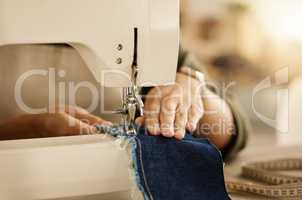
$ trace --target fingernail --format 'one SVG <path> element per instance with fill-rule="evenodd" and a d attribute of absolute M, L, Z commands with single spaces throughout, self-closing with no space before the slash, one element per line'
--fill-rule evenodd
<path fill-rule="evenodd" d="M 155 127 L 151 126 L 152 127 L 148 127 L 148 131 L 149 131 L 151 135 L 159 135 L 160 134 L 159 130 Z"/>
<path fill-rule="evenodd" d="M 175 134 L 173 131 L 169 130 L 163 130 L 162 133 L 165 137 L 173 137 Z"/>
<path fill-rule="evenodd" d="M 155 135 L 158 135 L 156 136 L 160 135 L 160 129 L 159 128 L 155 128 L 154 133 L 155 131 Z"/>
<path fill-rule="evenodd" d="M 175 134 L 175 138 L 179 140 L 182 140 L 185 136 L 185 130 L 181 130 L 183 131 L 179 131 Z"/>

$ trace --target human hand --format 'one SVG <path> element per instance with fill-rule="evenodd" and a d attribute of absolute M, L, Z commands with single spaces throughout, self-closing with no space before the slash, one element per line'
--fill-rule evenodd
<path fill-rule="evenodd" d="M 36 114 L 31 114 L 18 116 L 1 123 L 0 126 L 1 127 L 0 134 L 0 139 L 4 140 L 17 139 L 37 138 L 50 137 L 67 136 L 80 135 L 93 134 L 97 132 L 97 131 L 94 125 L 98 124 L 102 124 L 111 125 L 111 123 L 89 113 L 85 110 L 81 108 L 69 106 L 65 108 L 63 107 L 57 107 L 52 110 L 53 112 L 48 113 Z"/>
<path fill-rule="evenodd" d="M 82 108 L 69 106 L 67 107 L 56 107 L 54 113 L 48 113 L 39 115 L 38 117 L 41 125 L 40 128 L 40 132 L 44 132 L 45 136 L 61 136 L 78 135 L 82 135 L 93 134 L 97 132 L 95 125 L 112 125 L 112 123 L 101 118 L 91 114 Z"/>
<path fill-rule="evenodd" d="M 201 96 L 201 88 L 203 87 L 203 83 L 187 75 L 181 73 L 177 73 L 176 83 L 174 85 L 166 86 L 162 86 L 153 88 L 147 95 L 145 103 L 145 116 L 136 120 L 139 125 L 145 124 L 148 130 L 151 135 L 162 135 L 166 137 L 174 137 L 178 139 L 184 139 L 186 129 L 191 132 L 195 131 L 199 121 L 202 117 L 204 112 L 203 104 Z"/>

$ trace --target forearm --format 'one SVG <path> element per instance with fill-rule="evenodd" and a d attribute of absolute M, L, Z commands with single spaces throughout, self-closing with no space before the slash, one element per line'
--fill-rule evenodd
<path fill-rule="evenodd" d="M 0 140 L 7 140 L 18 139 L 33 138 L 38 135 L 37 134 L 37 128 L 35 125 L 35 120 L 36 122 L 34 115 L 22 115 L 0 122 Z"/>
<path fill-rule="evenodd" d="M 197 135 L 201 137 L 206 137 L 214 144 L 220 149 L 222 149 L 230 143 L 232 136 L 235 132 L 235 126 L 232 112 L 228 104 L 221 98 L 208 89 L 205 89 L 203 94 L 204 114 L 198 125 Z"/>

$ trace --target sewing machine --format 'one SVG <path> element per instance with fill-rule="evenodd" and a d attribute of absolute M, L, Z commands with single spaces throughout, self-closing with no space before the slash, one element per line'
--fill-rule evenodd
<path fill-rule="evenodd" d="M 77 50 L 98 82 L 104 87 L 123 87 L 124 92 L 122 106 L 115 113 L 123 115 L 125 131 L 129 134 L 135 134 L 133 127 L 135 115 L 138 109 L 143 115 L 143 104 L 138 93 L 138 88 L 144 86 L 151 86 L 171 84 L 175 79 L 178 55 L 179 41 L 179 0 L 28 0 L 24 1 L 14 0 L 0 0 L 0 46 L 7 45 L 30 44 L 56 44 L 61 43 L 68 44 Z M 7 180 L 7 184 L 11 183 L 9 196 L 15 193 L 26 194 L 23 198 L 57 198 L 63 196 L 74 196 L 92 194 L 97 192 L 106 193 L 123 189 L 129 183 L 125 180 L 128 172 L 121 170 L 123 165 L 127 165 L 124 152 L 117 151 L 112 141 L 106 140 L 101 141 L 98 136 L 89 137 L 85 136 L 79 138 L 66 138 L 44 139 L 21 141 L 9 141 L 0 143 L 0 162 L 5 164 L 5 168 L 0 169 L 0 180 Z M 91 169 L 91 173 L 104 170 L 107 174 L 85 180 L 87 173 L 84 167 Z M 76 176 L 80 177 L 76 181 L 67 169 L 72 166 L 76 168 Z M 60 159 L 68 159 L 63 168 L 61 161 L 55 156 L 58 152 L 60 148 Z M 15 188 L 14 184 L 19 180 L 26 178 L 27 183 L 20 182 Z M 90 155 L 106 156 L 104 161 Z M 89 168 L 89 165 L 100 166 L 97 170 Z M 78 158 L 75 152 L 79 153 L 86 163 Z M 99 183 L 105 187 L 96 187 L 91 184 Z M 112 184 L 103 185 L 107 180 L 112 180 Z M 24 160 L 26 168 L 20 168 Z M 110 168 L 119 165 L 115 171 Z M 117 169 L 124 172 L 115 173 Z"/>
<path fill-rule="evenodd" d="M 165 1 L 157 0 L 62 0 L 58 1 L 50 0 L 30 0 L 26 1 L 8 0 L 0 0 L 0 45 L 25 44 L 43 44 L 66 43 L 75 48 L 84 60 L 98 82 L 104 87 L 124 87 L 124 100 L 121 108 L 116 112 L 124 115 L 125 128 L 129 133 L 133 132 L 131 125 L 134 120 L 136 109 L 143 113 L 143 104 L 138 94 L 138 87 L 145 86 L 163 85 L 173 83 L 175 79 L 177 62 L 179 42 L 179 0 L 169 0 Z"/>

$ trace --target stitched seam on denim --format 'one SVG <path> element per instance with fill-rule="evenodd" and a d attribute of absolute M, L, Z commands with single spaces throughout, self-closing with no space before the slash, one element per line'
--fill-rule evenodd
<path fill-rule="evenodd" d="M 131 151 L 133 162 L 134 172 L 133 170 L 135 180 L 138 187 L 139 191 L 143 194 L 144 200 L 150 200 L 147 193 L 146 194 L 145 189 L 141 183 L 142 183 L 142 180 L 140 175 L 138 171 L 138 158 L 137 154 L 139 154 L 135 151 L 137 151 L 137 146 L 138 146 L 136 141 L 134 137 L 129 137 L 129 143 L 132 147 Z"/>
<path fill-rule="evenodd" d="M 145 174 L 143 161 L 142 158 L 142 150 L 141 146 L 142 146 L 140 141 L 136 138 L 139 148 L 139 154 L 140 154 L 139 158 L 141 166 L 143 177 L 144 182 L 146 186 L 147 192 L 149 193 L 150 197 L 151 200 L 154 200 L 153 196 L 150 190 L 150 188 L 147 181 Z"/>

